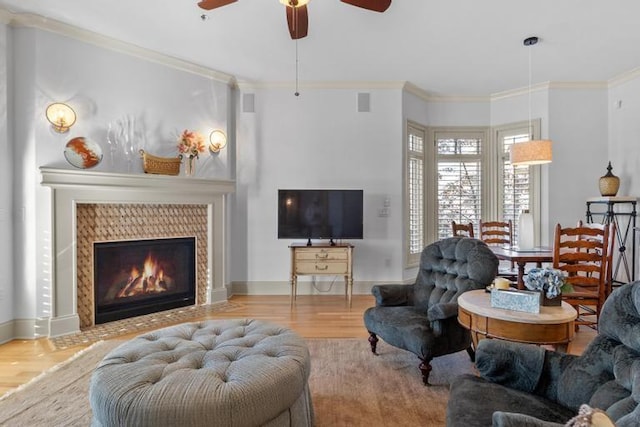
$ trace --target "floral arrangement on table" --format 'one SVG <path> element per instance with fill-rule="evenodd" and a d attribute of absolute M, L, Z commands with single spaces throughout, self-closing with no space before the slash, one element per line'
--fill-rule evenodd
<path fill-rule="evenodd" d="M 187 154 L 191 157 L 198 157 L 199 153 L 203 153 L 206 149 L 204 136 L 198 132 L 192 131 L 184 130 L 180 136 L 178 140 L 178 151 L 182 154 Z"/>
<path fill-rule="evenodd" d="M 565 271 L 551 268 L 532 268 L 524 278 L 524 284 L 528 289 L 543 292 L 549 300 L 558 297 L 564 292 L 572 292 L 572 287 L 566 280 L 567 274 Z"/>

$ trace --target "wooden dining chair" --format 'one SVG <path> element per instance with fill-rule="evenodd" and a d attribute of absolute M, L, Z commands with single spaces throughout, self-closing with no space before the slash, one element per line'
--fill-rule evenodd
<path fill-rule="evenodd" d="M 479 220 L 479 227 L 480 239 L 489 245 L 503 246 L 506 245 L 513 246 L 513 226 L 511 220 L 503 221 L 485 221 Z M 517 281 L 518 272 L 513 261 L 512 261 L 509 267 L 500 267 L 498 273 L 499 276 L 509 278 L 510 280 Z"/>
<path fill-rule="evenodd" d="M 609 296 L 612 291 L 612 286 L 613 280 L 612 276 L 613 272 L 613 255 L 615 250 L 616 232 L 616 226 L 613 222 L 609 224 L 595 223 L 583 223 L 581 219 L 576 226 L 581 227 L 587 227 L 602 230 L 607 227 L 609 227 L 609 238 L 607 252 L 606 286 L 605 287 L 605 299 Z"/>
<path fill-rule="evenodd" d="M 474 238 L 474 232 L 473 225 L 470 221 L 468 224 L 458 224 L 454 221 L 452 221 L 452 225 L 453 237 L 458 236 Z"/>
<path fill-rule="evenodd" d="M 568 275 L 566 280 L 573 288 L 572 292 L 563 293 L 562 298 L 576 309 L 578 316 L 575 323 L 577 329 L 579 325 L 586 325 L 597 330 L 597 322 L 601 308 L 607 296 L 607 276 L 610 275 L 609 268 L 609 247 L 611 246 L 610 235 L 613 224 L 600 227 L 589 224 L 578 222 L 577 226 L 564 228 L 560 224 L 556 224 L 553 252 L 553 268 L 565 271 Z"/>
<path fill-rule="evenodd" d="M 480 220 L 479 225 L 480 239 L 489 245 L 512 245 L 513 235 L 513 228 L 511 220 L 505 221 L 484 221 Z"/>

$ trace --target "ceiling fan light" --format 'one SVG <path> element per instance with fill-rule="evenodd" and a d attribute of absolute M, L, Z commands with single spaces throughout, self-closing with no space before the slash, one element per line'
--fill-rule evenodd
<path fill-rule="evenodd" d="M 286 5 L 284 6 L 295 8 L 304 6 L 308 4 L 310 0 L 297 0 L 297 2 L 294 0 L 279 0 L 281 4 Z"/>

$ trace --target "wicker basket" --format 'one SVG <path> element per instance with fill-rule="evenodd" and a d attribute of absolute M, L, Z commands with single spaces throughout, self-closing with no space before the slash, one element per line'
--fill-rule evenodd
<path fill-rule="evenodd" d="M 155 156 L 148 153 L 141 149 L 139 152 L 143 160 L 143 169 L 145 173 L 153 174 L 174 175 L 178 175 L 180 172 L 180 166 L 182 159 L 182 154 L 174 158 L 168 158 Z"/>

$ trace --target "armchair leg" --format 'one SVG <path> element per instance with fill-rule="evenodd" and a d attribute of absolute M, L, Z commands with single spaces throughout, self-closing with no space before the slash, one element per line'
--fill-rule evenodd
<path fill-rule="evenodd" d="M 471 346 L 469 346 L 466 350 L 470 358 L 471 362 L 475 362 L 475 351 L 473 347 Z"/>
<path fill-rule="evenodd" d="M 421 364 L 420 362 L 419 368 L 422 374 L 423 380 L 424 385 L 428 386 L 430 385 L 428 381 L 430 372 L 431 372 L 432 368 L 430 364 L 430 359 L 429 361 L 421 359 Z"/>
<path fill-rule="evenodd" d="M 379 340 L 375 334 L 371 332 L 369 332 L 370 336 L 369 336 L 368 340 L 370 344 L 372 353 L 375 354 L 376 354 L 376 350 L 377 344 Z"/>

